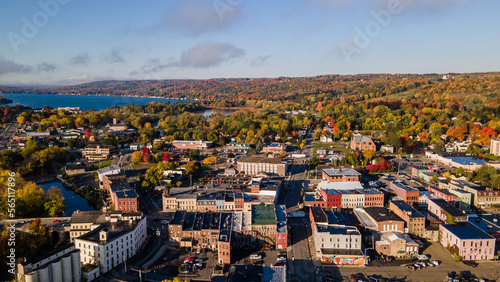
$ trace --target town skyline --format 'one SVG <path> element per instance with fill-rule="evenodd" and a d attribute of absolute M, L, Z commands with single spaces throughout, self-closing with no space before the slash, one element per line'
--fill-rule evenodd
<path fill-rule="evenodd" d="M 270 3 L 243 1 L 174 1 L 167 3 L 158 2 L 147 7 L 131 2 L 84 3 L 51 0 L 47 1 L 7 4 L 0 14 L 7 24 L 0 27 L 0 32 L 3 36 L 0 58 L 0 84 L 21 86 L 32 85 L 70 85 L 104 80 L 181 79 L 288 77 L 300 77 L 331 74 L 390 73 L 461 73 L 498 71 L 499 58 L 496 54 L 500 41 L 488 29 L 498 21 L 495 14 L 500 5 L 496 2 L 479 5 L 471 1 L 411 1 L 407 0 L 375 1 L 336 1 L 302 0 Z"/>

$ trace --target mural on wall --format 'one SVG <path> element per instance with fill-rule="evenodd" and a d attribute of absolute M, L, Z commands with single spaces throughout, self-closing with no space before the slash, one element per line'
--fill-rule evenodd
<path fill-rule="evenodd" d="M 365 263 L 365 258 L 362 256 L 351 256 L 337 255 L 334 255 L 330 256 L 322 256 L 322 261 L 326 263 L 329 263 L 341 265 L 364 265 Z"/>

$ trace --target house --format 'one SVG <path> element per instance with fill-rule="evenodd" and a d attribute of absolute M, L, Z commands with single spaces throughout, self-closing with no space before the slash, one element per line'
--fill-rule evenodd
<path fill-rule="evenodd" d="M 490 260 L 494 258 L 495 244 L 495 238 L 483 231 L 472 223 L 466 221 L 455 224 L 444 224 L 440 225 L 441 239 L 441 244 L 451 250 L 449 251 L 455 251 L 463 260 Z"/>
<path fill-rule="evenodd" d="M 73 175 L 83 173 L 85 172 L 86 168 L 83 164 L 70 164 L 65 166 L 65 171 L 67 175 Z"/>
<path fill-rule="evenodd" d="M 333 142 L 333 138 L 329 136 L 323 135 L 320 138 L 320 142 L 327 143 L 331 143 Z"/>
<path fill-rule="evenodd" d="M 353 134 L 351 138 L 350 144 L 350 148 L 354 150 L 360 150 L 362 151 L 367 150 L 371 150 L 376 151 L 376 146 L 370 135 Z"/>
<path fill-rule="evenodd" d="M 395 151 L 395 150 L 394 146 L 390 145 L 382 145 L 380 149 L 381 152 L 394 153 Z"/>
<path fill-rule="evenodd" d="M 143 146 L 142 144 L 134 143 L 132 144 L 130 144 L 130 150 L 135 151 L 137 151 L 142 150 Z"/>

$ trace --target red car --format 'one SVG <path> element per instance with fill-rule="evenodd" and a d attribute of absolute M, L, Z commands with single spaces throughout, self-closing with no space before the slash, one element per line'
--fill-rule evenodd
<path fill-rule="evenodd" d="M 188 261 L 192 262 L 196 259 L 192 257 L 188 257 L 184 260 L 187 261 Z"/>
<path fill-rule="evenodd" d="M 351 276 L 351 279 L 362 279 L 362 277 L 360 275 L 356 274 L 351 274 L 350 278 Z"/>
<path fill-rule="evenodd" d="M 58 220 L 53 220 L 53 223 L 60 223 L 62 221 Z"/>

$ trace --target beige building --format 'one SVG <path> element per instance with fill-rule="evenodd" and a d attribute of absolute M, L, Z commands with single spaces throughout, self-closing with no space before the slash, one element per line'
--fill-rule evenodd
<path fill-rule="evenodd" d="M 173 211 L 177 210 L 190 211 L 196 211 L 197 207 L 197 195 L 193 194 L 185 194 L 187 195 L 169 196 L 164 195 L 163 200 L 163 210 L 166 211 Z"/>
<path fill-rule="evenodd" d="M 276 175 L 285 176 L 287 169 L 287 164 L 280 159 L 275 158 L 257 157 L 244 157 L 239 160 L 237 164 L 237 170 L 241 173 L 246 175 L 250 175 L 255 176 L 261 173 L 278 174 Z"/>
<path fill-rule="evenodd" d="M 89 161 L 93 162 L 107 160 L 110 156 L 111 154 L 114 150 L 114 146 L 108 145 L 89 144 L 86 148 L 82 149 L 82 156 Z"/>
<path fill-rule="evenodd" d="M 500 156 L 500 139 L 491 139 L 490 144 L 490 154 L 497 156 Z"/>

